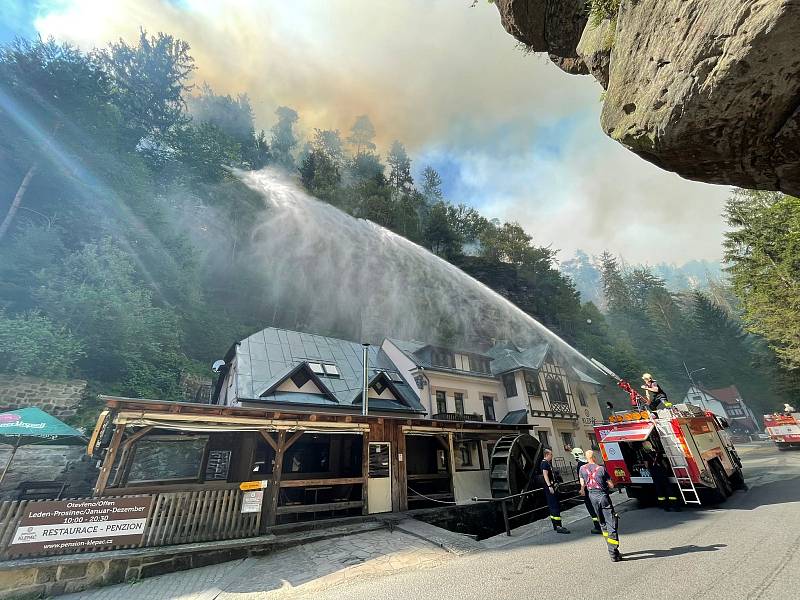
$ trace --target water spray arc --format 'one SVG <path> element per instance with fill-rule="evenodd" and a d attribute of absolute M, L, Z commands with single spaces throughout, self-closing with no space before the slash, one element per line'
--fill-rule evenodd
<path fill-rule="evenodd" d="M 281 172 L 269 168 L 259 171 L 234 171 L 245 184 L 266 198 L 265 218 L 254 226 L 251 246 L 253 250 L 252 260 L 269 284 L 264 296 L 277 304 L 292 305 L 315 332 L 332 332 L 342 337 L 380 343 L 384 337 L 419 340 L 448 347 L 470 349 L 490 340 L 509 340 L 521 347 L 546 341 L 566 361 L 596 368 L 589 359 L 543 325 L 497 293 L 451 264 L 416 244 L 370 221 L 356 218 L 307 194 L 291 179 Z"/>

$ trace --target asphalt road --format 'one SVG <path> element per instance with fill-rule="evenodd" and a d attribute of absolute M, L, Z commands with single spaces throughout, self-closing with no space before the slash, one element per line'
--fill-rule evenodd
<path fill-rule="evenodd" d="M 736 492 L 727 502 L 715 508 L 687 508 L 678 513 L 665 513 L 654 508 L 631 510 L 621 516 L 620 533 L 623 562 L 611 564 L 602 537 L 589 535 L 589 521 L 572 524 L 572 535 L 542 534 L 501 550 L 480 552 L 427 569 L 407 571 L 384 577 L 356 581 L 302 597 L 316 600 L 513 599 L 670 599 L 800 599 L 800 452 L 779 452 L 773 445 L 741 446 L 749 490 Z"/>

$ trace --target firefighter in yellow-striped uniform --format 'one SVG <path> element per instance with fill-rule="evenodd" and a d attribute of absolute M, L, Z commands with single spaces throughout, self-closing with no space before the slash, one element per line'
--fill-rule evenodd
<path fill-rule="evenodd" d="M 618 516 L 615 511 L 608 492 L 614 485 L 613 481 L 604 466 L 598 465 L 594 456 L 594 451 L 589 450 L 584 453 L 588 462 L 579 469 L 580 486 L 581 484 L 580 495 L 588 494 L 595 511 L 598 517 L 612 562 L 619 562 L 622 558 L 619 549 L 619 541 L 617 529 Z"/>

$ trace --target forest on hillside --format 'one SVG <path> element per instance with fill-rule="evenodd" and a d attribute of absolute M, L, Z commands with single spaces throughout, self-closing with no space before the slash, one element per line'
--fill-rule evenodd
<path fill-rule="evenodd" d="M 354 338 L 354 330 L 322 330 L 289 306 L 277 307 L 264 300 L 271 284 L 248 257 L 247 244 L 265 203 L 226 168 L 280 167 L 297 177 L 307 192 L 355 217 L 372 221 L 430 250 L 498 292 L 581 350 L 635 381 L 643 371 L 652 372 L 675 398 L 688 388 L 683 364 L 704 369 L 702 382 L 710 386 L 737 385 L 756 411 L 770 411 L 799 396 L 800 342 L 798 200 L 780 195 L 740 192 L 730 200 L 727 217 L 732 228 L 725 245 L 731 283 L 716 283 L 703 290 L 676 292 L 649 268 L 624 269 L 608 252 L 600 258 L 601 305 L 582 301 L 572 280 L 558 269 L 555 249 L 535 241 L 517 224 L 495 221 L 443 194 L 440 176 L 427 166 L 416 181 L 412 175 L 412 159 L 399 140 L 381 155 L 369 116 L 354 116 L 350 131 L 316 129 L 306 138 L 300 135 L 302 115 L 289 107 L 279 107 L 271 128 L 257 131 L 248 97 L 219 94 L 206 85 L 193 85 L 194 62 L 188 44 L 167 34 L 142 35 L 133 44 L 123 41 L 89 52 L 51 41 L 19 40 L 0 49 L 0 371 L 56 378 L 81 377 L 92 382 L 91 391 L 164 399 L 181 398 L 180 379 L 185 372 L 210 376 L 209 365 L 235 342 L 266 325 Z M 447 340 L 447 331 L 431 331 L 431 342 Z"/>

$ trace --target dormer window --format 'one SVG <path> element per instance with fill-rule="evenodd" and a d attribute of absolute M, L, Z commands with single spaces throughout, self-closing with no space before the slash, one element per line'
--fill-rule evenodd
<path fill-rule="evenodd" d="M 324 375 L 325 373 L 323 366 L 321 363 L 313 362 L 308 362 L 309 366 L 313 372 L 317 375 Z"/>
<path fill-rule="evenodd" d="M 330 378 L 340 378 L 341 376 L 340 372 L 335 364 L 325 363 L 323 366 L 325 375 Z"/>

